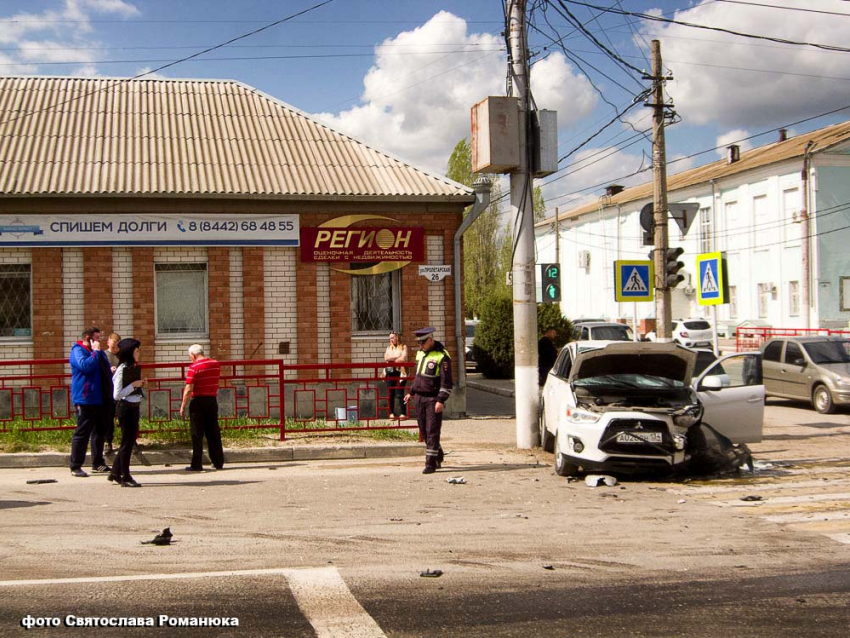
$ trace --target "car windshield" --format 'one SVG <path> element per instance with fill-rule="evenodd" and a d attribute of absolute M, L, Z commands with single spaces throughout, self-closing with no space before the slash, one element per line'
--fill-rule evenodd
<path fill-rule="evenodd" d="M 850 340 L 839 340 L 802 344 L 810 358 L 815 364 L 846 363 L 850 362 Z"/>
<path fill-rule="evenodd" d="M 467 324 L 466 327 L 466 337 L 469 338 L 474 338 L 475 326 L 474 324 Z"/>
<path fill-rule="evenodd" d="M 683 382 L 659 376 L 636 374 L 611 374 L 578 379 L 574 382 L 576 387 L 593 388 L 640 389 L 647 390 L 670 389 L 684 387 Z"/>
<path fill-rule="evenodd" d="M 631 332 L 627 327 L 609 326 L 603 326 L 592 328 L 592 340 L 628 341 L 631 341 Z"/>
<path fill-rule="evenodd" d="M 717 358 L 713 352 L 700 350 L 701 351 L 697 351 L 697 357 L 693 374 L 696 377 L 709 367 Z"/>
<path fill-rule="evenodd" d="M 687 321 L 683 323 L 687 329 L 694 330 L 709 330 L 711 327 L 709 323 L 705 321 Z"/>

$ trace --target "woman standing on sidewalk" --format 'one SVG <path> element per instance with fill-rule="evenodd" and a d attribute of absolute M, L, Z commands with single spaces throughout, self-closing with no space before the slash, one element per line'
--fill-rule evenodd
<path fill-rule="evenodd" d="M 135 339 L 129 338 L 120 340 L 118 358 L 120 363 L 113 376 L 113 396 L 116 402 L 116 413 L 122 433 L 121 444 L 116 455 L 112 470 L 108 477 L 109 482 L 120 482 L 122 487 L 142 487 L 131 477 L 129 466 L 133 448 L 138 435 L 140 415 L 140 403 L 144 395 L 142 389 L 147 381 L 141 378 L 141 369 L 137 364 L 141 342 Z"/>
<path fill-rule="evenodd" d="M 389 396 L 389 419 L 395 419 L 397 413 L 401 419 L 405 411 L 404 398 L 404 389 L 406 373 L 397 364 L 406 362 L 408 358 L 408 348 L 403 343 L 399 334 L 394 331 L 389 334 L 389 344 L 385 352 L 385 361 L 387 365 L 384 371 L 385 380 L 388 388 Z M 396 398 L 398 398 L 398 411 L 396 411 Z"/>

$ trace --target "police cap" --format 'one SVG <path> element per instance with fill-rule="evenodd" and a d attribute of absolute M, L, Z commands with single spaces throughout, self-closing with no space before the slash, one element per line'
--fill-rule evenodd
<path fill-rule="evenodd" d="M 428 338 L 432 337 L 435 331 L 435 327 L 425 327 L 414 332 L 415 337 L 418 342 L 422 342 L 427 341 Z"/>

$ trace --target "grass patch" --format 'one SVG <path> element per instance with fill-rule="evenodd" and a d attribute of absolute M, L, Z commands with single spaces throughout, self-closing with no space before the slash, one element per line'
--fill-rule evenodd
<path fill-rule="evenodd" d="M 0 453 L 56 451 L 69 453 L 74 421 L 70 420 L 62 422 L 50 419 L 35 422 L 18 420 L 2 424 L 6 431 L 0 431 Z M 308 430 L 302 433 L 287 433 L 287 440 L 302 440 L 306 441 L 324 440 L 333 442 L 367 440 L 387 442 L 412 442 L 418 439 L 417 430 L 387 429 L 335 432 L 310 432 L 333 426 L 322 420 L 305 423 L 287 419 L 287 429 Z M 222 427 L 222 439 L 225 447 L 250 447 L 275 445 L 279 440 L 279 430 L 277 421 L 241 418 L 227 421 L 227 427 Z M 191 438 L 188 421 L 152 422 L 143 418 L 140 423 L 140 429 L 147 432 L 140 437 L 141 442 L 148 448 L 191 447 Z M 32 430 L 31 428 L 63 427 L 68 426 L 66 430 Z M 275 427 L 237 429 L 249 425 L 270 425 Z M 116 448 L 121 438 L 120 428 L 116 427 L 115 438 Z M 383 424 L 379 421 L 373 425 Z"/>

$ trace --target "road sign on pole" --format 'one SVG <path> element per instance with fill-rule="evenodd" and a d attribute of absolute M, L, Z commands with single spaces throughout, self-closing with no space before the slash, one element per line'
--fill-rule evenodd
<path fill-rule="evenodd" d="M 615 300 L 619 302 L 630 301 L 637 302 L 654 300 L 654 264 L 650 261 L 619 260 L 614 262 L 615 274 Z"/>
<path fill-rule="evenodd" d="M 699 305 L 720 305 L 728 302 L 726 269 L 725 260 L 721 252 L 699 254 L 696 259 L 697 281 L 697 300 Z"/>

